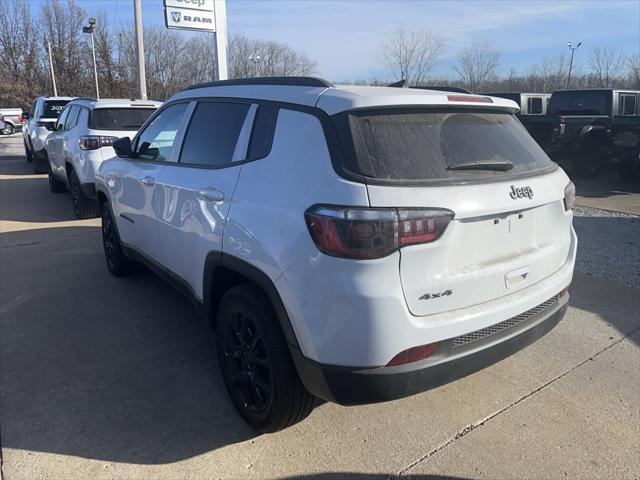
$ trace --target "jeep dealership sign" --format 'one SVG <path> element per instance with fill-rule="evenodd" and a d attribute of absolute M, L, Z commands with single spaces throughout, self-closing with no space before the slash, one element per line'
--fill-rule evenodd
<path fill-rule="evenodd" d="M 174 29 L 185 29 L 215 32 L 216 28 L 214 8 L 214 0 L 164 0 L 165 22 L 167 28 Z"/>

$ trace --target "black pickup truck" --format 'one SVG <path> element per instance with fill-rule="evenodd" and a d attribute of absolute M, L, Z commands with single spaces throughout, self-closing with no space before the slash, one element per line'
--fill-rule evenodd
<path fill-rule="evenodd" d="M 596 176 L 604 164 L 612 160 L 618 162 L 622 175 L 637 173 L 640 167 L 640 90 L 587 89 L 585 90 L 564 90 L 552 92 L 546 115 L 538 116 L 521 116 L 521 120 L 532 136 L 551 158 L 581 176 L 592 177 Z"/>

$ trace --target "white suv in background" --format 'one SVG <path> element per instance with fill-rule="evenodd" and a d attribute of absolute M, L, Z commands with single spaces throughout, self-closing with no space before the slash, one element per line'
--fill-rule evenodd
<path fill-rule="evenodd" d="M 46 141 L 50 190 L 55 193 L 65 192 L 68 186 L 72 196 L 74 212 L 78 218 L 90 218 L 97 216 L 97 208 L 95 190 L 95 172 L 103 161 L 116 156 L 111 143 L 121 136 L 134 135 L 140 127 L 161 104 L 161 102 L 112 99 L 77 98 L 68 103 L 55 124 L 51 123 L 46 126 L 52 130 Z"/>
<path fill-rule="evenodd" d="M 225 81 L 195 86 L 176 94 L 149 120 L 132 141 L 124 137 L 113 144 L 119 157 L 102 164 L 96 176 L 107 268 L 116 276 L 131 272 L 134 260 L 146 263 L 194 301 L 201 313 L 215 324 L 218 357 L 224 382 L 239 413 L 257 430 L 275 432 L 309 415 L 316 397 L 346 405 L 385 401 L 415 394 L 479 370 L 523 348 L 552 329 L 564 315 L 568 302 L 567 288 L 572 280 L 577 242 L 572 225 L 574 187 L 563 171 L 547 157 L 515 117 L 519 107 L 510 100 L 449 92 L 379 87 L 336 86 L 316 78 L 266 78 Z"/>
<path fill-rule="evenodd" d="M 33 162 L 33 169 L 34 173 L 47 173 L 48 169 L 45 147 L 45 140 L 51 132 L 46 127 L 47 124 L 56 121 L 66 105 L 74 97 L 52 97 L 42 96 L 36 98 L 33 103 L 26 122 L 23 127 L 23 137 L 26 159 L 29 163 Z"/>

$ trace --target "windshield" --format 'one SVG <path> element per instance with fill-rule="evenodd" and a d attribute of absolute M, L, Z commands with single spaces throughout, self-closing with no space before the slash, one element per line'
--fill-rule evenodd
<path fill-rule="evenodd" d="M 562 91 L 553 93 L 548 107 L 548 115 L 608 115 L 611 109 L 611 103 L 612 91 L 603 91 L 595 90 L 593 91 Z"/>
<path fill-rule="evenodd" d="M 57 119 L 64 108 L 68 102 L 68 100 L 56 100 L 54 101 L 45 101 L 43 105 L 43 109 L 42 116 L 44 118 L 50 118 Z"/>
<path fill-rule="evenodd" d="M 89 128 L 100 130 L 138 130 L 155 110 L 152 108 L 103 108 L 93 110 L 89 124 Z"/>
<path fill-rule="evenodd" d="M 555 165 L 539 147 L 517 119 L 508 113 L 451 110 L 443 111 L 405 109 L 404 111 L 372 110 L 349 112 L 336 116 L 336 122 L 347 154 L 346 169 L 354 173 L 377 179 L 398 180 L 430 180 L 458 182 L 478 178 L 497 177 L 501 179 L 520 174 L 554 169 Z M 508 168 L 494 168 L 504 166 Z"/>

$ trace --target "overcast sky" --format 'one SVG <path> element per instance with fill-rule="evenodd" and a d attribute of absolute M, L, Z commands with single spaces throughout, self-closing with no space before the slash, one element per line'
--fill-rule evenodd
<path fill-rule="evenodd" d="M 507 73 L 511 67 L 522 73 L 545 56 L 567 53 L 567 42 L 584 42 L 577 53 L 578 68 L 586 68 L 586 57 L 591 48 L 602 45 L 620 46 L 628 53 L 640 51 L 640 0 L 592 0 L 572 1 L 554 0 L 534 1 L 502 0 L 494 1 L 472 0 L 395 0 L 227 0 L 228 28 L 230 33 L 239 32 L 251 37 L 283 42 L 303 52 L 318 63 L 317 75 L 335 81 L 366 79 L 372 76 L 385 77 L 387 72 L 380 60 L 380 47 L 386 36 L 397 27 L 423 28 L 440 32 L 448 38 L 447 56 L 437 67 L 437 74 L 444 78 L 453 77 L 452 65 L 456 52 L 466 44 L 487 40 L 502 50 L 501 73 Z M 133 24 L 133 0 L 78 0 L 78 4 L 91 15 L 102 9 L 107 10 L 118 24 Z M 162 0 L 143 0 L 143 24 L 164 24 Z M 39 0 L 32 0 L 35 7 Z"/>

